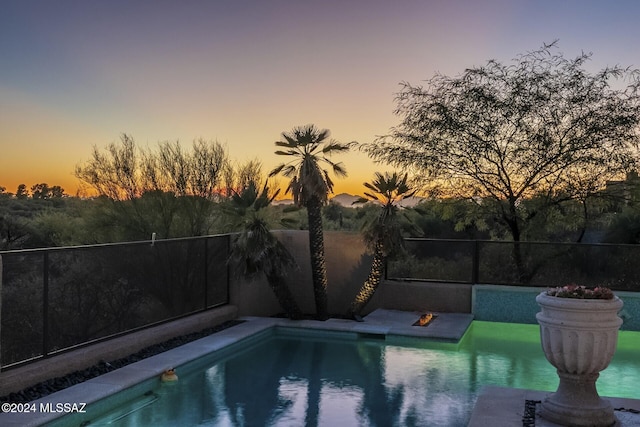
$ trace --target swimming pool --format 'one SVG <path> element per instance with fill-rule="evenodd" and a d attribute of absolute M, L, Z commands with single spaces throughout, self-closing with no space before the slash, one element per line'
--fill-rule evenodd
<path fill-rule="evenodd" d="M 483 384 L 552 391 L 557 387 L 557 377 L 553 367 L 546 361 L 540 347 L 538 326 L 474 321 L 459 344 L 393 336 L 307 330 L 278 327 L 178 368 L 179 381 L 173 384 L 161 383 L 156 379 L 144 382 L 123 393 L 105 409 L 104 401 L 87 408 L 92 417 L 87 426 L 109 425 L 126 426 L 229 426 L 354 425 L 361 426 L 404 425 L 467 426 L 478 393 Z M 610 367 L 601 374 L 598 384 L 599 394 L 614 397 L 640 398 L 637 385 L 640 381 L 640 333 L 623 331 L 620 335 L 618 350 Z M 55 425 L 78 425 L 78 421 L 60 419 Z"/>

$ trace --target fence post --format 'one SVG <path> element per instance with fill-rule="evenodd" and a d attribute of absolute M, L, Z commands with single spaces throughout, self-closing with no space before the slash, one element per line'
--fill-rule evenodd
<path fill-rule="evenodd" d="M 473 246 L 472 269 L 472 276 L 471 278 L 472 284 L 478 284 L 479 282 L 479 242 L 477 239 L 473 241 Z"/>
<path fill-rule="evenodd" d="M 226 273 L 226 301 L 227 305 L 230 301 L 231 281 L 230 275 L 233 273 L 231 267 L 230 263 L 228 262 L 232 248 L 232 240 L 231 233 L 226 234 L 226 251 L 225 255 Z"/>
<path fill-rule="evenodd" d="M 49 252 L 44 250 L 43 257 L 43 286 L 42 319 L 43 325 L 42 354 L 43 358 L 48 356 L 49 342 L 49 318 L 48 320 L 49 307 Z"/>
<path fill-rule="evenodd" d="M 203 240 L 204 244 L 204 264 L 203 262 L 204 268 L 204 305 L 203 309 L 205 310 L 209 307 L 208 272 L 209 259 L 208 256 L 208 242 L 209 238 L 205 236 Z"/>

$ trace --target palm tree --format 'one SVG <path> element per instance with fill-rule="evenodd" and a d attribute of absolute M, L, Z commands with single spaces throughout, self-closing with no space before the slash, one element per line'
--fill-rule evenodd
<path fill-rule="evenodd" d="M 309 240 L 312 276 L 317 317 L 321 319 L 328 319 L 327 286 L 326 266 L 325 262 L 321 208 L 327 201 L 329 193 L 333 191 L 333 183 L 327 170 L 321 167 L 322 162 L 329 165 L 335 174 L 342 177 L 346 176 L 346 171 L 342 163 L 335 163 L 327 158 L 332 154 L 349 150 L 351 144 L 344 144 L 331 140 L 327 141 L 330 131 L 325 129 L 319 130 L 313 124 L 302 127 L 296 127 L 291 131 L 282 133 L 283 140 L 275 142 L 276 146 L 284 148 L 286 150 L 276 150 L 275 154 L 292 157 L 291 161 L 279 165 L 271 171 L 270 177 L 281 173 L 290 180 L 287 192 L 291 192 L 295 203 L 299 206 L 306 207 L 307 211 L 309 228 Z"/>
<path fill-rule="evenodd" d="M 359 316 L 361 311 L 374 294 L 382 279 L 387 257 L 393 254 L 403 247 L 403 239 L 397 213 L 398 211 L 397 203 L 416 194 L 407 183 L 407 174 L 401 177 L 395 171 L 392 175 L 376 172 L 374 181 L 363 184 L 371 191 L 363 193 L 368 197 L 360 199 L 354 203 L 373 201 L 381 204 L 381 209 L 378 216 L 363 225 L 363 236 L 368 249 L 373 253 L 372 265 L 368 276 L 351 304 L 348 315 L 350 317 Z"/>
<path fill-rule="evenodd" d="M 241 230 L 235 237 L 230 255 L 229 262 L 237 267 L 236 271 L 251 279 L 264 272 L 268 283 L 273 291 L 280 305 L 290 319 L 298 319 L 302 318 L 302 313 L 284 279 L 288 269 L 294 268 L 296 264 L 293 257 L 286 248 L 270 231 L 262 209 L 270 205 L 280 191 L 278 189 L 273 196 L 268 195 L 268 188 L 266 184 L 259 194 L 254 183 L 250 183 L 239 193 L 233 191 L 228 208 L 233 217 L 241 221 L 239 225 Z"/>

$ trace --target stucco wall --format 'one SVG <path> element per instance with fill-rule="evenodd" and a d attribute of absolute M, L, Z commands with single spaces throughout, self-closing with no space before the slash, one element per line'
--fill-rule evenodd
<path fill-rule="evenodd" d="M 370 256 L 365 254 L 365 248 L 360 235 L 337 232 L 325 232 L 324 237 L 327 272 L 329 310 L 331 314 L 340 314 L 345 312 L 360 286 L 367 276 L 370 264 Z M 286 280 L 303 312 L 308 313 L 315 313 L 315 307 L 311 275 L 308 231 L 287 230 L 274 232 L 295 258 L 298 267 L 287 275 Z M 230 286 L 230 303 L 238 307 L 239 315 L 268 316 L 275 315 L 281 311 L 276 299 L 263 277 L 249 282 L 241 278 L 233 277 Z"/>
<path fill-rule="evenodd" d="M 468 284 L 400 281 L 384 281 L 367 308 L 370 311 L 376 308 L 381 308 L 412 311 L 427 311 L 442 312 L 471 313 L 472 302 L 471 297 L 472 285 Z"/>
<path fill-rule="evenodd" d="M 329 312 L 334 315 L 342 315 L 346 312 L 351 302 L 368 275 L 371 263 L 371 256 L 367 254 L 360 233 L 324 232 L 325 256 L 327 271 Z M 384 281 L 368 305 L 364 309 L 363 314 L 367 314 L 377 308 L 381 308 L 416 311 L 426 310 L 444 312 L 471 312 L 471 285 L 394 281 Z M 287 231 L 274 232 L 295 257 L 299 267 L 288 275 L 286 280 L 304 313 L 315 313 L 309 256 L 308 231 Z M 268 316 L 275 315 L 281 311 L 276 299 L 264 279 L 247 282 L 242 279 L 234 278 L 231 284 L 230 295 L 230 303 L 238 307 L 239 315 Z"/>

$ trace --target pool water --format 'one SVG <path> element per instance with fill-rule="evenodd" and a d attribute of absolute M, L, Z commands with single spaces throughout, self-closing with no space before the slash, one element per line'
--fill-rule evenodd
<path fill-rule="evenodd" d="M 538 326 L 474 321 L 460 343 L 449 343 L 410 338 L 365 336 L 353 340 L 354 334 L 331 333 L 296 329 L 279 329 L 274 333 L 226 352 L 217 353 L 177 369 L 179 380 L 175 383 L 152 382 L 148 390 L 130 398 L 127 402 L 94 419 L 88 426 L 108 425 L 119 426 L 466 426 L 481 386 L 488 385 L 554 391 L 558 383 L 554 368 L 545 359 L 540 346 Z M 621 331 L 618 350 L 610 367 L 603 371 L 597 384 L 600 395 L 640 399 L 640 332 Z"/>

